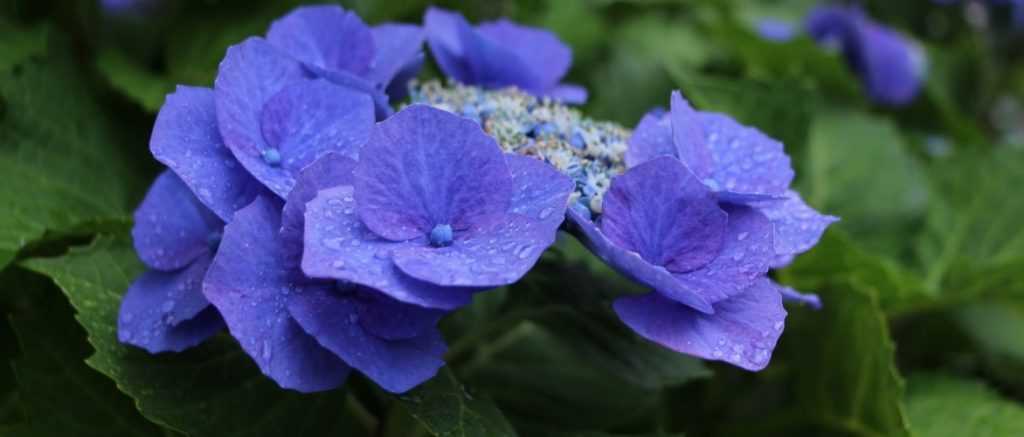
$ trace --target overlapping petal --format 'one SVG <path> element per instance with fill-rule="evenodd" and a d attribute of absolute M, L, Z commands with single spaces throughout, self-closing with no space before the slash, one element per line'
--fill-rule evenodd
<path fill-rule="evenodd" d="M 786 154 L 782 143 L 767 136 L 755 128 L 742 125 L 727 115 L 715 113 L 700 113 L 699 118 L 706 136 L 706 143 L 712 157 L 711 178 L 718 187 L 721 199 L 745 203 L 746 201 L 780 197 L 784 194 L 794 176 L 790 160 Z"/>
<path fill-rule="evenodd" d="M 570 208 L 567 212 L 567 217 L 573 231 L 592 252 L 610 266 L 627 277 L 652 288 L 674 300 L 682 303 L 701 312 L 711 313 L 714 311 L 710 302 L 705 299 L 698 291 L 688 288 L 674 277 L 668 270 L 661 266 L 654 265 L 645 260 L 636 252 L 623 249 L 608 239 L 592 221 L 574 208 Z"/>
<path fill-rule="evenodd" d="M 754 282 L 767 273 L 771 263 L 775 258 L 775 249 L 773 245 L 773 231 L 772 224 L 763 214 L 752 208 L 743 206 L 727 205 L 723 207 L 728 214 L 728 227 L 724 234 L 724 241 L 718 254 L 710 263 L 695 271 L 674 275 L 677 279 L 691 289 L 698 290 L 709 302 L 718 302 L 742 292 Z"/>
<path fill-rule="evenodd" d="M 461 82 L 491 88 L 515 86 L 534 95 L 551 97 L 569 103 L 582 103 L 586 98 L 586 90 L 578 86 L 558 83 L 571 66 L 572 50 L 548 30 L 519 25 L 505 19 L 482 23 L 474 28 L 458 13 L 432 7 L 427 10 L 424 19 L 426 38 L 434 57 L 445 74 Z"/>
<path fill-rule="evenodd" d="M 774 227 L 774 243 L 776 257 L 772 264 L 773 267 L 781 267 L 789 263 L 793 257 L 810 249 L 815 246 L 829 225 L 839 220 L 837 217 L 821 214 L 806 204 L 796 191 L 788 190 L 783 200 L 763 202 L 755 206 L 771 221 Z"/>
<path fill-rule="evenodd" d="M 601 231 L 620 248 L 637 252 L 651 264 L 663 266 L 672 272 L 684 273 L 702 267 L 718 255 L 726 228 L 728 215 L 718 207 L 714 195 L 677 160 L 669 157 L 659 157 L 631 169 L 613 180 L 604 200 Z"/>
<path fill-rule="evenodd" d="M 310 293 L 328 285 L 305 280 L 297 270 L 288 268 L 289 262 L 284 259 L 285 251 L 278 235 L 280 206 L 277 202 L 260 197 L 250 205 L 236 213 L 234 220 L 226 226 L 221 246 L 208 272 L 203 291 L 206 297 L 222 314 L 232 335 L 238 340 L 242 347 L 256 362 L 262 371 L 283 387 L 305 392 L 318 391 L 338 387 L 347 376 L 350 368 L 333 353 L 323 347 L 298 324 L 288 311 L 289 296 L 301 293 Z"/>
<path fill-rule="evenodd" d="M 216 310 L 211 307 L 201 291 L 202 283 L 211 259 L 209 255 L 202 255 L 185 268 L 171 272 L 149 270 L 137 278 L 128 289 L 121 303 L 118 322 L 118 338 L 122 342 L 142 348 L 152 353 L 181 351 L 198 344 L 221 330 L 225 325 Z"/>
<path fill-rule="evenodd" d="M 671 121 L 671 128 L 672 140 L 676 149 L 676 155 L 698 179 L 702 180 L 710 176 L 713 170 L 712 156 L 705 139 L 705 130 L 702 122 L 697 113 L 683 97 L 679 91 L 673 91 L 670 98 L 670 111 L 668 115 Z"/>
<path fill-rule="evenodd" d="M 289 311 L 301 326 L 322 345 L 340 357 L 351 366 L 367 376 L 386 390 L 399 393 L 404 392 L 434 376 L 439 368 L 445 364 L 442 358 L 446 347 L 437 329 L 430 329 L 415 337 L 397 340 L 388 340 L 369 334 L 360 322 L 361 313 L 358 305 L 350 298 L 328 289 L 312 288 L 289 298 Z"/>
<path fill-rule="evenodd" d="M 267 33 L 267 41 L 279 49 L 307 65 L 330 70 L 344 70 L 361 75 L 370 71 L 376 54 L 374 37 L 370 29 L 359 16 L 336 5 L 302 6 L 273 22 Z"/>
<path fill-rule="evenodd" d="M 766 278 L 762 278 L 743 292 L 725 300 L 714 303 L 714 314 L 700 313 L 687 306 L 666 298 L 657 293 L 619 298 L 613 305 L 616 312 L 623 321 L 641 336 L 676 351 L 710 360 L 724 361 L 747 370 L 761 370 L 767 365 L 777 341 L 783 330 L 786 314 L 778 288 Z"/>
<path fill-rule="evenodd" d="M 236 210 L 249 204 L 262 190 L 262 185 L 251 177 L 224 145 L 218 129 L 213 91 L 209 88 L 178 86 L 175 92 L 168 95 L 157 117 L 150 141 L 150 149 L 156 159 L 174 171 L 205 205 L 225 221 L 229 221 Z"/>
<path fill-rule="evenodd" d="M 202 204 L 178 176 L 168 170 L 159 175 L 134 215 L 135 223 L 131 231 L 136 251 L 142 261 L 151 268 L 166 271 L 173 271 L 184 267 L 202 255 L 209 253 L 210 239 L 219 235 L 223 222 Z"/>
<path fill-rule="evenodd" d="M 282 211 L 281 226 L 281 237 L 289 254 L 289 259 L 293 258 L 297 260 L 301 259 L 306 206 L 315 197 L 320 190 L 343 185 L 351 185 L 354 177 L 353 172 L 357 161 L 336 153 L 328 153 L 303 169 L 296 179 L 296 184 L 289 194 Z"/>
<path fill-rule="evenodd" d="M 374 288 L 401 302 L 432 308 L 451 309 L 467 304 L 470 300 L 473 289 L 442 287 L 415 279 L 404 274 L 393 264 L 392 255 L 396 249 L 411 247 L 422 247 L 428 244 L 425 237 L 410 241 L 396 242 L 381 238 L 367 228 L 355 213 L 356 206 L 352 186 L 342 186 L 320 191 L 316 198 L 307 204 L 304 252 L 302 260 L 302 269 L 309 277 L 342 280 Z"/>
<path fill-rule="evenodd" d="M 266 143 L 261 126 L 261 119 L 264 106 L 271 98 L 288 85 L 307 79 L 303 68 L 298 62 L 281 53 L 262 38 L 251 37 L 237 45 L 230 47 L 220 65 L 214 86 L 218 127 L 224 142 L 249 173 L 279 196 L 285 197 L 295 181 L 278 166 L 272 163 L 281 159 L 279 155 L 274 159 L 273 154 L 280 151 L 271 151 L 271 146 Z"/>
<path fill-rule="evenodd" d="M 443 111 L 422 105 L 412 105 L 376 126 L 362 150 L 360 163 L 355 172 L 355 195 L 359 217 L 374 233 L 388 239 L 399 241 L 424 236 L 436 225 L 448 224 L 457 232 L 489 224 L 506 213 L 513 188 L 511 176 L 502 153 L 494 139 L 483 132 L 478 124 Z"/>

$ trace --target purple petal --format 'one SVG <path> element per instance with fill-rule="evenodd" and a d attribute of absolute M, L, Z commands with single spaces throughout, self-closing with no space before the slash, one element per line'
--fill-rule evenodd
<path fill-rule="evenodd" d="M 216 309 L 212 308 L 201 293 L 202 281 L 210 262 L 209 256 L 203 256 L 185 268 L 174 272 L 151 270 L 145 272 L 134 281 L 124 296 L 121 304 L 118 323 L 118 337 L 121 342 L 142 348 L 151 353 L 182 351 L 198 344 L 221 330 L 224 324 Z"/>
<path fill-rule="evenodd" d="M 563 220 L 568 198 L 574 189 L 574 184 L 572 180 L 549 164 L 541 160 L 520 155 L 506 154 L 506 162 L 513 179 L 513 184 L 516 188 L 511 200 L 509 211 L 539 220 L 552 230 L 556 230 Z"/>
<path fill-rule="evenodd" d="M 417 72 L 423 61 L 422 45 L 424 40 L 424 31 L 420 26 L 396 23 L 385 23 L 373 27 L 372 33 L 376 47 L 376 53 L 373 65 L 367 76 L 373 82 L 387 87 L 392 81 L 404 75 L 407 79 L 412 77 Z M 409 73 L 408 69 L 415 67 L 416 72 Z"/>
<path fill-rule="evenodd" d="M 375 41 L 370 29 L 356 14 L 334 5 L 300 7 L 272 23 L 267 34 L 267 41 L 283 52 L 297 59 L 305 64 L 331 70 L 345 70 L 358 74 L 363 74 L 369 71 L 375 55 Z"/>
<path fill-rule="evenodd" d="M 773 226 L 763 214 L 747 206 L 725 206 L 728 216 L 728 228 L 725 233 L 724 242 L 718 256 L 707 265 L 698 270 L 683 274 L 677 274 L 676 278 L 691 289 L 699 290 L 708 301 L 714 303 L 731 297 L 744 291 L 756 280 L 766 274 L 775 256 L 772 238 Z"/>
<path fill-rule="evenodd" d="M 669 273 L 664 267 L 653 265 L 642 259 L 638 253 L 617 246 L 605 237 L 597 227 L 587 218 L 583 216 L 574 208 L 568 208 L 567 217 L 573 231 L 589 249 L 611 267 L 633 280 L 642 284 L 653 288 L 659 292 L 698 311 L 712 313 L 713 309 L 710 303 L 697 291 L 689 289 Z"/>
<path fill-rule="evenodd" d="M 353 172 L 356 162 L 350 158 L 334 153 L 328 153 L 303 169 L 296 179 L 296 184 L 287 197 L 287 201 L 282 211 L 281 237 L 287 247 L 287 259 L 301 260 L 306 204 L 314 198 L 320 190 L 343 185 L 351 185 L 353 180 Z"/>
<path fill-rule="evenodd" d="M 303 68 L 295 61 L 282 54 L 261 38 L 252 37 L 230 48 L 220 65 L 214 87 L 218 125 L 224 142 L 249 173 L 281 197 L 286 196 L 292 182 L 278 167 L 270 165 L 264 157 L 270 147 L 264 139 L 260 121 L 264 105 L 283 88 L 292 83 L 306 80 Z"/>
<path fill-rule="evenodd" d="M 557 85 L 543 93 L 543 95 L 560 102 L 571 105 L 585 104 L 588 98 L 588 93 L 585 87 L 579 85 L 564 83 Z"/>
<path fill-rule="evenodd" d="M 523 26 L 503 18 L 495 21 L 480 23 L 476 29 L 480 34 L 494 42 L 499 46 L 512 53 L 517 61 L 532 67 L 531 80 L 537 81 L 533 83 L 516 83 L 525 89 L 536 92 L 554 87 L 568 71 L 572 61 L 572 53 L 570 48 L 561 41 L 554 33 L 540 28 Z"/>
<path fill-rule="evenodd" d="M 470 64 L 472 60 L 467 57 L 463 40 L 475 38 L 475 32 L 461 14 L 434 7 L 429 7 L 424 16 L 424 27 L 425 35 L 433 57 L 444 74 L 462 83 L 473 83 L 474 79 Z"/>
<path fill-rule="evenodd" d="M 412 278 L 399 271 L 392 262 L 392 252 L 399 248 L 426 245 L 426 239 L 401 242 L 393 242 L 379 238 L 364 225 L 355 213 L 356 206 L 351 185 L 321 190 L 316 198 L 307 204 L 304 236 L 305 246 L 302 261 L 302 269 L 309 277 L 342 280 L 376 289 L 399 301 L 430 308 L 453 309 L 469 303 L 473 289 L 441 287 Z"/>
<path fill-rule="evenodd" d="M 554 243 L 557 228 L 553 228 L 540 221 L 517 214 L 508 214 L 502 220 L 481 228 L 473 228 L 456 237 L 450 246 L 443 247 L 419 246 L 407 246 L 395 250 L 392 258 L 401 271 L 415 278 L 441 286 L 491 288 L 515 283 L 532 268 L 546 248 Z"/>
<path fill-rule="evenodd" d="M 783 329 L 786 312 L 782 305 L 779 290 L 765 277 L 741 294 L 714 304 L 715 313 L 710 315 L 697 312 L 686 306 L 665 298 L 656 293 L 619 298 L 614 303 L 613 307 L 621 319 L 642 337 L 676 351 L 710 360 L 724 361 L 748 370 L 757 371 L 766 367 L 776 343 Z"/>
<path fill-rule="evenodd" d="M 440 334 L 436 329 L 426 331 L 420 336 L 403 340 L 386 340 L 369 334 L 361 325 L 358 306 L 351 297 L 344 297 L 330 290 L 319 288 L 292 296 L 289 302 L 290 312 L 305 330 L 322 345 L 340 357 L 349 365 L 361 372 L 386 390 L 396 393 L 404 392 L 431 378 L 444 363 L 442 359 L 446 347 Z"/>
<path fill-rule="evenodd" d="M 209 252 L 210 238 L 220 233 L 224 223 L 200 202 L 185 184 L 171 171 L 165 170 L 156 179 L 138 208 L 135 212 L 132 233 L 135 249 L 140 259 L 148 266 L 154 269 L 168 271 L 177 270 L 187 265 L 200 256 Z"/>
<path fill-rule="evenodd" d="M 711 175 L 712 169 L 712 156 L 705 138 L 705 132 L 699 115 L 682 96 L 679 91 L 673 91 L 671 95 L 669 116 L 672 127 L 672 137 L 676 150 L 676 155 L 698 179 L 703 180 Z"/>
<path fill-rule="evenodd" d="M 286 267 L 289 263 L 284 259 L 285 251 L 278 233 L 280 221 L 277 203 L 260 197 L 250 205 L 236 213 L 234 220 L 226 226 L 223 240 L 207 275 L 203 292 L 222 314 L 232 335 L 237 339 L 243 348 L 256 362 L 262 371 L 283 387 L 305 392 L 321 391 L 337 387 L 343 382 L 349 371 L 348 366 L 332 353 L 322 347 L 298 325 L 288 312 L 288 296 L 316 288 L 317 284 L 303 279 L 300 272 Z"/>
<path fill-rule="evenodd" d="M 779 290 L 784 301 L 787 302 L 795 302 L 801 305 L 805 305 L 815 310 L 820 310 L 822 306 L 821 298 L 817 295 L 812 293 L 802 293 L 790 287 L 774 284 Z"/>
<path fill-rule="evenodd" d="M 205 205 L 213 211 L 224 221 L 229 221 L 235 211 L 251 202 L 262 190 L 262 185 L 251 177 L 238 163 L 229 149 L 225 147 L 218 131 L 213 91 L 209 88 L 178 86 L 175 92 L 168 95 L 156 119 L 150 142 L 150 149 L 156 159 L 171 168 Z"/>
<path fill-rule="evenodd" d="M 771 18 L 763 18 L 756 23 L 756 31 L 758 35 L 767 40 L 775 42 L 786 42 L 791 40 L 797 35 L 797 30 L 793 23 Z"/>
<path fill-rule="evenodd" d="M 763 202 L 755 205 L 774 225 L 774 242 L 776 258 L 771 266 L 776 268 L 784 266 L 790 262 L 793 256 L 804 252 L 815 246 L 829 225 L 839 220 L 835 216 L 822 215 L 806 204 L 797 192 L 789 190 L 784 199 L 779 201 Z"/>
<path fill-rule="evenodd" d="M 726 115 L 714 113 L 701 113 L 699 118 L 704 127 L 706 137 L 714 162 L 711 177 L 716 183 L 724 198 L 731 196 L 738 199 L 753 195 L 755 199 L 760 196 L 783 196 L 794 176 L 789 157 L 785 153 L 783 144 L 771 138 L 754 128 L 745 126 Z"/>
<path fill-rule="evenodd" d="M 650 263 L 663 266 L 673 273 L 684 273 L 704 266 L 718 255 L 727 225 L 727 214 L 720 209 L 712 193 L 677 160 L 669 157 L 659 157 L 631 169 L 612 180 L 611 186 L 604 198 L 601 231 L 613 242 L 624 249 L 637 252 Z"/>
<path fill-rule="evenodd" d="M 627 167 L 631 168 L 659 156 L 666 156 L 677 157 L 677 152 L 673 140 L 671 119 L 666 116 L 663 109 L 656 109 L 646 113 L 634 130 L 629 140 L 628 147 L 625 153 L 625 160 Z"/>
<path fill-rule="evenodd" d="M 502 152 L 495 140 L 484 132 L 477 123 L 441 110 L 422 105 L 412 105 L 376 125 L 361 153 L 361 158 L 355 172 L 355 193 L 359 217 L 372 231 L 385 238 L 398 241 L 427 235 L 435 225 L 447 224 L 458 232 L 495 220 L 506 213 L 513 188 L 511 177 Z"/>
<path fill-rule="evenodd" d="M 374 123 L 373 101 L 365 94 L 345 89 L 322 79 L 289 84 L 265 103 L 261 116 L 261 129 L 268 146 L 279 151 L 280 163 L 274 169 L 286 183 L 289 192 L 294 185 L 294 175 L 324 154 L 332 152 L 355 159 L 358 155 L 358 149 L 365 142 Z"/>
<path fill-rule="evenodd" d="M 387 340 L 395 340 L 410 339 L 419 336 L 428 330 L 434 329 L 446 312 L 403 303 L 395 300 L 375 290 L 361 289 L 356 292 L 355 301 L 361 326 L 369 333 Z"/>
<path fill-rule="evenodd" d="M 370 80 L 347 71 L 341 70 L 326 70 L 313 67 L 307 67 L 308 71 L 315 76 L 321 78 L 343 88 L 365 94 L 371 98 L 374 106 L 374 111 L 377 119 L 382 120 L 388 117 L 393 113 L 393 109 L 389 106 L 389 97 L 379 86 Z"/>

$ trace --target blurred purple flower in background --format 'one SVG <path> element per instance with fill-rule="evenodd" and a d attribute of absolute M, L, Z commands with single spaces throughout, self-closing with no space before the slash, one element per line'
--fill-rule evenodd
<path fill-rule="evenodd" d="M 549 97 L 567 103 L 584 103 L 587 98 L 587 91 L 580 86 L 560 83 L 563 76 L 567 73 L 572 61 L 572 51 L 551 32 L 543 29 L 520 25 L 505 19 L 481 23 L 473 28 L 461 14 L 438 8 L 429 8 L 423 20 L 427 41 L 434 57 L 444 74 L 464 84 L 493 88 L 515 86 L 533 95 Z"/>
<path fill-rule="evenodd" d="M 870 98 L 874 101 L 883 105 L 898 106 L 909 104 L 919 93 L 926 71 L 926 62 L 923 51 L 909 38 L 872 20 L 858 7 L 822 6 L 811 11 L 805 20 L 808 33 L 821 44 L 837 48 L 844 56 L 848 64 L 860 78 Z"/>

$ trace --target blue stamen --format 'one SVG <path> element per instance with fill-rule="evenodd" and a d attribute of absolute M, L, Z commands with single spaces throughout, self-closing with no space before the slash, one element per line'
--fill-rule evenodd
<path fill-rule="evenodd" d="M 262 151 L 261 156 L 265 163 L 272 166 L 278 166 L 281 161 L 281 156 L 279 150 L 275 148 L 267 148 Z"/>
<path fill-rule="evenodd" d="M 450 245 L 453 239 L 453 228 L 448 224 L 438 224 L 430 231 L 429 238 L 431 245 L 435 247 L 442 247 Z"/>

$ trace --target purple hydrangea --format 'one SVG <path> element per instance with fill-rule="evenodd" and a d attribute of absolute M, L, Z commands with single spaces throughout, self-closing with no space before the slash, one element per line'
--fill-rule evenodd
<path fill-rule="evenodd" d="M 772 18 L 762 18 L 756 22 L 756 31 L 758 35 L 767 40 L 778 42 L 786 42 L 792 40 L 797 34 L 797 28 L 790 22 Z"/>
<path fill-rule="evenodd" d="M 671 94 L 670 111 L 655 110 L 644 116 L 631 137 L 625 159 L 627 166 L 634 167 L 661 155 L 676 157 L 723 203 L 746 205 L 757 209 L 771 221 L 775 230 L 773 267 L 783 267 L 796 255 L 812 248 L 825 230 L 836 218 L 819 214 L 804 203 L 799 194 L 789 187 L 795 174 L 782 144 L 756 129 L 742 125 L 727 115 L 694 110 L 679 91 Z"/>
<path fill-rule="evenodd" d="M 877 103 L 893 106 L 909 104 L 919 93 L 925 74 L 925 60 L 921 49 L 907 37 L 870 19 L 859 7 L 824 6 L 812 10 L 806 18 L 806 26 L 809 34 L 820 43 L 835 46 L 841 51 L 848 64 L 860 78 L 870 98 Z"/>
<path fill-rule="evenodd" d="M 549 97 L 567 103 L 584 103 L 588 94 L 585 89 L 576 85 L 560 83 L 570 67 L 572 59 L 572 50 L 548 30 L 523 26 L 505 19 L 481 23 L 475 27 L 471 26 L 461 14 L 434 7 L 427 9 L 424 19 L 426 38 L 435 60 L 445 75 L 465 84 L 476 85 L 486 88 L 497 88 L 515 86 L 533 95 Z"/>
<path fill-rule="evenodd" d="M 477 123 L 424 105 L 412 105 L 376 125 L 360 154 L 352 183 L 320 190 L 306 206 L 305 241 L 302 268 L 309 277 L 339 280 L 374 288 L 399 301 L 431 308 L 452 309 L 468 302 L 473 292 L 515 282 L 533 266 L 547 246 L 553 243 L 573 187 L 571 180 L 544 162 L 528 157 L 504 154 L 492 137 L 486 135 Z"/>
<path fill-rule="evenodd" d="M 148 269 L 131 284 L 122 301 L 118 323 L 118 336 L 120 341 L 140 347 L 152 353 L 183 350 L 199 343 L 222 329 L 225 323 L 202 294 L 203 279 L 217 250 L 224 222 L 199 201 L 178 177 L 170 171 L 165 171 L 158 177 L 135 213 L 135 222 L 132 231 L 136 252 Z"/>
<path fill-rule="evenodd" d="M 636 281 L 655 289 L 652 293 L 616 299 L 613 307 L 621 319 L 641 336 L 674 350 L 712 360 L 721 360 L 746 369 L 758 370 L 767 365 L 772 350 L 781 332 L 786 314 L 779 289 L 766 276 L 774 257 L 772 224 L 764 214 L 749 206 L 719 203 L 716 195 L 679 160 L 669 156 L 660 156 L 638 165 L 615 179 L 605 196 L 603 211 L 597 224 L 571 210 L 570 216 L 583 240 L 598 256 Z"/>
<path fill-rule="evenodd" d="M 794 174 L 781 143 L 724 115 L 695 111 L 678 92 L 672 93 L 670 113 L 659 109 L 646 115 L 635 130 L 624 157 L 629 170 L 613 179 L 597 217 L 591 218 L 592 209 L 578 204 L 567 214 L 577 235 L 601 258 L 626 275 L 656 291 L 645 295 L 621 298 L 613 305 L 620 318 L 640 335 L 679 352 L 730 363 L 752 371 L 764 368 L 784 324 L 783 297 L 817 306 L 817 296 L 806 296 L 772 282 L 766 275 L 770 268 L 785 265 L 797 254 L 813 247 L 834 217 L 820 215 L 805 204 L 789 186 Z"/>

